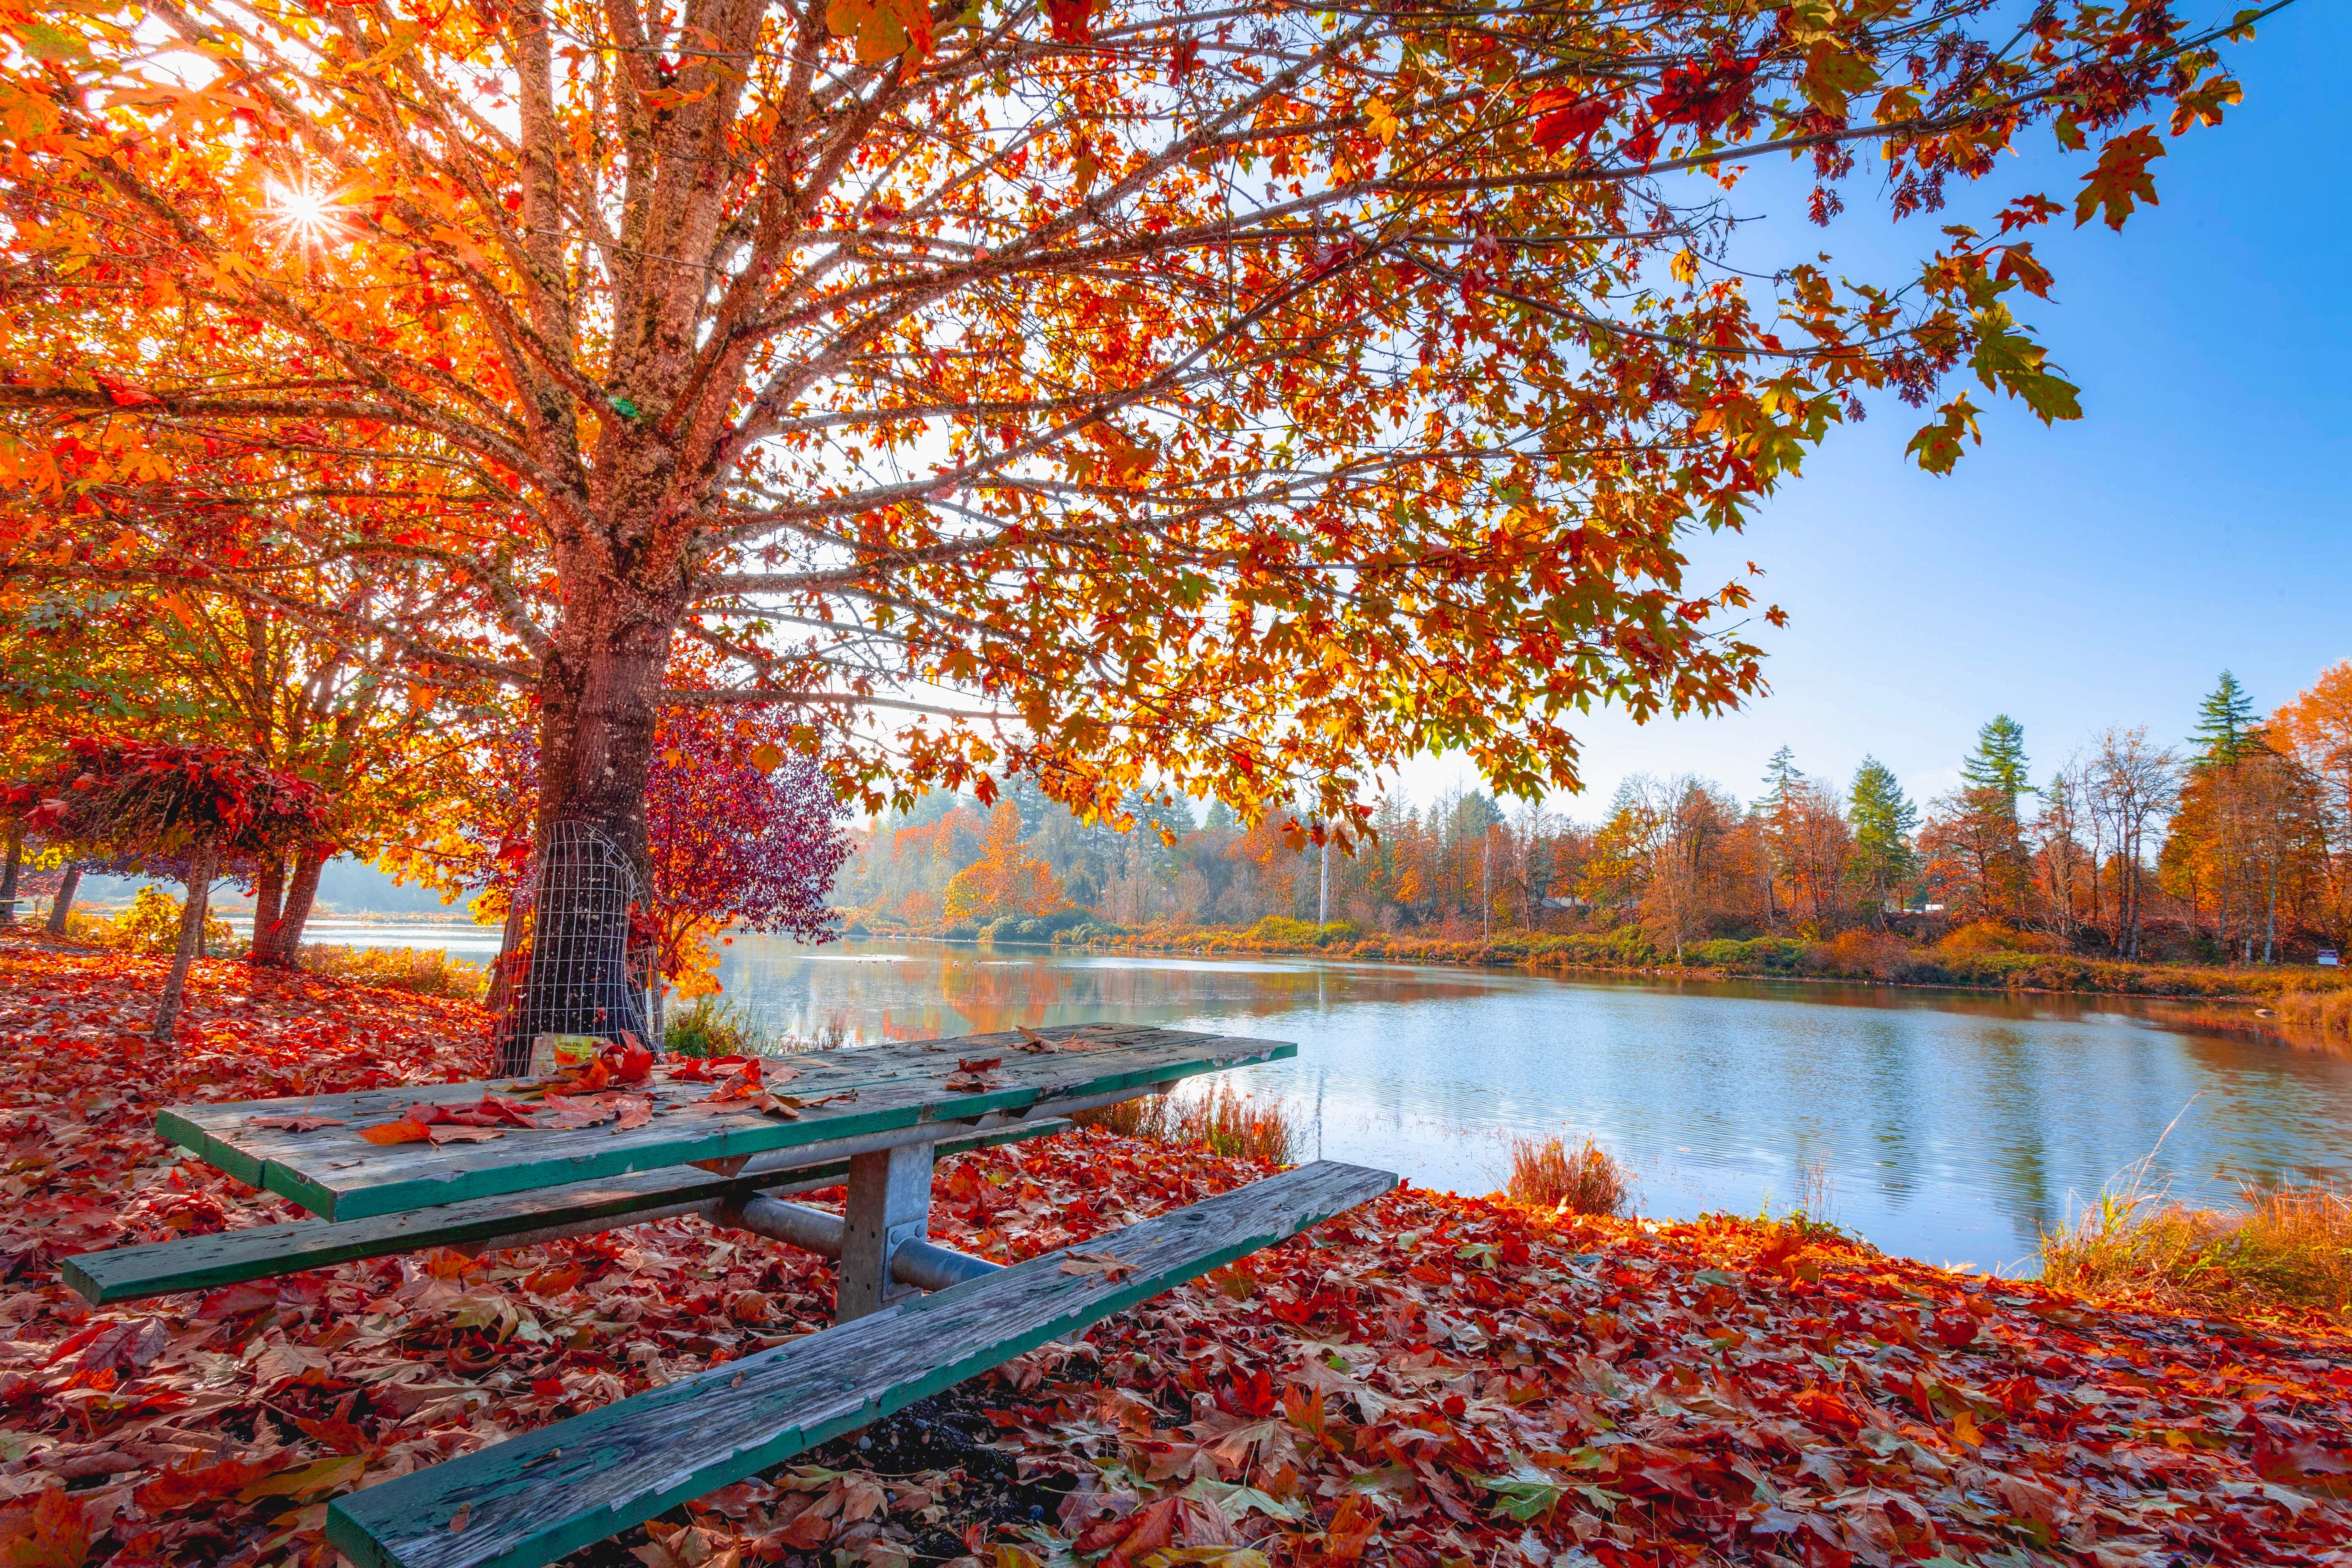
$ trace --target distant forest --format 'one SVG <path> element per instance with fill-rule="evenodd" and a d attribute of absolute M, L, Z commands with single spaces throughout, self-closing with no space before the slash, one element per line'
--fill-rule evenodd
<path fill-rule="evenodd" d="M 1502 933 L 1639 929 L 1663 952 L 1715 938 L 1895 929 L 1916 935 L 1979 922 L 2027 933 L 2050 949 L 2149 958 L 2307 963 L 2320 948 L 2344 946 L 2352 915 L 2352 660 L 2266 718 L 2226 671 L 2181 743 L 2159 743 L 2141 729 L 2108 728 L 2054 767 L 2034 768 L 2022 730 L 2004 715 L 1981 728 L 1954 791 L 1916 803 L 1885 767 L 1868 758 L 1843 785 L 1811 775 L 1783 748 L 1750 798 L 1699 776 L 1627 778 L 1597 823 L 1465 789 L 1418 804 L 1391 796 L 1379 802 L 1373 838 L 1348 851 L 1322 849 L 1288 816 L 1242 825 L 1221 804 L 1160 808 L 1128 832 L 1082 822 L 1021 778 L 1007 782 L 993 806 L 940 793 L 869 826 L 833 895 L 853 930 L 1033 941 L 1187 927 L 1247 927 L 1270 917 L 1466 940 Z"/>

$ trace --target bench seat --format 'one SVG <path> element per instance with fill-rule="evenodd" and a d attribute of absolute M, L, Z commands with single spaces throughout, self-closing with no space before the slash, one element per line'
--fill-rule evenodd
<path fill-rule="evenodd" d="M 92 1304 L 106 1304 L 184 1291 L 206 1289 L 369 1258 L 412 1253 L 437 1247 L 487 1250 L 647 1222 L 762 1194 L 807 1191 L 839 1184 L 848 1173 L 848 1161 L 837 1160 L 800 1171 L 767 1173 L 755 1178 L 722 1175 L 682 1166 L 352 1221 L 297 1221 L 86 1253 L 63 1260 L 64 1279 Z M 1045 1120 L 982 1135 L 943 1141 L 934 1148 L 942 1156 L 1066 1131 L 1067 1120 Z"/>
<path fill-rule="evenodd" d="M 1066 1271 L 1059 1251 L 921 1297 L 334 1500 L 326 1521 L 329 1541 L 362 1568 L 535 1568 L 814 1447 L 1380 1195 L 1396 1184 L 1392 1173 L 1326 1161 L 1289 1171 L 1093 1240 L 1083 1248 L 1093 1259 Z M 1105 1272 L 1097 1259 L 1108 1253 L 1120 1267 Z"/>

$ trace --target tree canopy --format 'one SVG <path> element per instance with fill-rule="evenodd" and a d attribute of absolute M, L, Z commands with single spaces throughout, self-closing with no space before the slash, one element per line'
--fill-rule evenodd
<path fill-rule="evenodd" d="M 1747 584 L 1686 582 L 1679 531 L 1734 525 L 1874 388 L 1926 405 L 1959 372 L 2061 418 L 2075 400 L 2012 312 L 2049 286 L 2029 234 L 2062 213 L 2118 225 L 2152 193 L 2161 131 L 2215 120 L 2237 93 L 2204 30 L 2164 5 L 2044 6 L 2022 30 L 1994 4 L 1729 6 L 1666 0 L 1579 10 L 1056 4 L 984 10 L 707 0 L 663 8 L 528 1 L 461 9 L 203 4 L 11 12 L 0 110 L 18 153 L 0 183 L 11 226 L 2 482 L 38 502 L 9 526 L 11 573 L 155 584 L 197 580 L 391 642 L 411 679 L 498 679 L 541 696 L 550 806 L 638 836 L 658 685 L 677 636 L 724 656 L 730 695 L 788 700 L 869 793 L 1032 769 L 1063 799 L 1108 806 L 1146 784 L 1223 795 L 1255 810 L 1307 779 L 1322 819 L 1355 822 L 1360 775 L 1423 747 L 1458 747 L 1507 790 L 1574 781 L 1573 713 L 1612 698 L 1640 712 L 1717 709 L 1758 689 Z M 2002 188 L 1995 225 L 1923 233 L 1916 271 L 1864 280 L 1813 261 L 1755 276 L 1723 192 L 1759 161 L 1804 160 L 1826 222 L 1867 155 L 1897 216 L 1933 212 L 2038 126 L 2090 161 L 2072 203 Z M 304 584 L 346 563 L 431 574 L 428 590 L 358 607 Z M 1948 468 L 1977 415 L 1966 395 L 1948 398 L 1914 448 Z"/>
<path fill-rule="evenodd" d="M 1364 826 L 1370 777 L 1423 750 L 1459 752 L 1504 793 L 1576 784 L 1578 714 L 1612 700 L 1639 715 L 1721 710 L 1762 689 L 1750 581 L 1693 581 L 1685 533 L 1734 528 L 1874 393 L 1932 412 L 1910 450 L 1948 470 L 1977 430 L 1965 377 L 2059 419 L 2078 401 L 2017 313 L 2052 283 L 2032 235 L 2062 216 L 2119 226 L 2154 194 L 2151 162 L 2239 97 L 2218 50 L 2254 13 L 2206 27 L 2166 3 L 1749 5 L 1647 0 L 1589 8 L 1069 0 L 927 10 L 911 0 L 493 0 L 473 6 L 92 0 L 65 11 L 0 8 L 5 278 L 0 312 L 0 541 L 7 583 L 230 593 L 342 636 L 412 685 L 493 682 L 530 697 L 540 726 L 540 819 L 593 826 L 642 863 L 657 715 L 670 702 L 776 704 L 866 805 L 1015 773 L 1117 824 L 1149 794 L 1213 796 L 1318 836 Z M 1794 159 L 1822 225 L 1870 186 L 1895 218 L 1920 219 L 1967 192 L 1973 223 L 1915 224 L 1914 262 L 1873 278 L 1782 255 L 1730 205 L 1743 174 Z M 2020 184 L 2007 153 L 2045 136 L 2083 163 L 2058 198 Z M 681 645 L 717 661 L 711 681 L 664 692 Z M 411 582 L 364 602 L 320 584 Z"/>

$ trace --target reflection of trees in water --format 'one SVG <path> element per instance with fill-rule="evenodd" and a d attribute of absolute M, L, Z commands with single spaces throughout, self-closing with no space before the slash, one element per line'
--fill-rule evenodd
<path fill-rule="evenodd" d="M 864 1040 L 923 1038 L 1088 1021 L 1179 1023 L 1301 1043 L 1299 1062 L 1251 1070 L 1235 1087 L 1293 1098 L 1304 1117 L 1319 1099 L 1328 1152 L 1484 1191 L 1496 1130 L 1601 1129 L 1627 1152 L 1670 1167 L 1643 1173 L 1647 1199 L 1666 1214 L 1792 1195 L 1791 1174 L 1826 1153 L 1844 1221 L 1895 1248 L 2000 1263 L 2031 1251 L 2032 1235 L 2148 1147 L 2190 1094 L 2212 1090 L 2166 1142 L 2162 1161 L 2184 1197 L 2226 1198 L 2238 1177 L 2344 1178 L 2352 1064 L 2195 1027 L 2180 1005 L 2129 998 L 2013 995 L 1768 982 L 1675 984 L 1486 971 L 1151 955 L 1142 961 L 1028 950 L 845 943 L 812 952 L 740 938 L 726 984 L 772 1030 L 843 1016 Z"/>
<path fill-rule="evenodd" d="M 966 1021 L 971 1033 L 1008 1031 L 1017 1024 L 1036 1025 L 1048 1022 L 1053 1009 L 1066 1003 L 1073 988 L 1068 973 L 1046 963 L 992 961 L 976 954 L 950 951 L 941 963 L 939 979 L 942 995 Z"/>

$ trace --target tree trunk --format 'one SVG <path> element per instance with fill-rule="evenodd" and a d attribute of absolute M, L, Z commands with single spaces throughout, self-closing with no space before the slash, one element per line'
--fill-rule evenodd
<path fill-rule="evenodd" d="M 63 870 L 59 888 L 53 900 L 48 918 L 47 931 L 51 937 L 61 938 L 67 935 L 68 915 L 76 894 L 82 869 L 79 863 L 68 863 Z"/>
<path fill-rule="evenodd" d="M 2267 965 L 2275 963 L 2276 910 L 2279 878 L 2279 864 L 2274 858 L 2270 867 L 2268 899 L 2264 935 L 2263 963 Z"/>
<path fill-rule="evenodd" d="M 2138 832 L 2136 828 L 2131 837 L 2126 870 L 2129 886 L 2128 895 L 2130 920 L 2129 955 L 2135 962 L 2140 957 L 2142 920 L 2140 881 L 2140 847 Z"/>
<path fill-rule="evenodd" d="M 494 1020 L 502 1020 L 512 1004 L 515 983 L 526 956 L 520 951 L 523 937 L 527 889 L 516 887 L 504 921 L 500 948 L 493 967 L 485 1006 Z"/>
<path fill-rule="evenodd" d="M 152 1033 L 154 1040 L 167 1044 L 172 1040 L 182 1001 L 186 978 L 201 943 L 210 887 L 217 864 L 217 849 L 208 843 L 197 847 L 192 858 L 179 936 L 173 963 L 161 993 Z"/>
<path fill-rule="evenodd" d="M 23 856 L 23 825 L 19 819 L 10 824 L 5 841 L 5 864 L 0 866 L 0 925 L 14 925 Z"/>
<path fill-rule="evenodd" d="M 286 877 L 285 856 L 274 851 L 263 856 L 256 881 L 252 938 L 247 961 L 254 966 L 278 966 L 288 962 L 280 955 L 278 939 Z"/>
<path fill-rule="evenodd" d="M 320 848 L 306 848 L 299 853 L 286 889 L 283 906 L 278 920 L 272 963 L 279 967 L 297 967 L 301 937 L 314 901 L 320 878 L 330 851 Z"/>
<path fill-rule="evenodd" d="M 649 1037 L 642 992 L 630 971 L 627 953 L 628 913 L 646 880 L 646 793 L 674 611 L 604 582 L 575 588 L 541 684 L 541 799 L 538 816 L 539 881 L 534 901 L 531 962 L 520 1005 L 511 1010 L 500 1040 L 499 1072 L 525 1070 L 532 1037 L 542 1032 Z"/>

